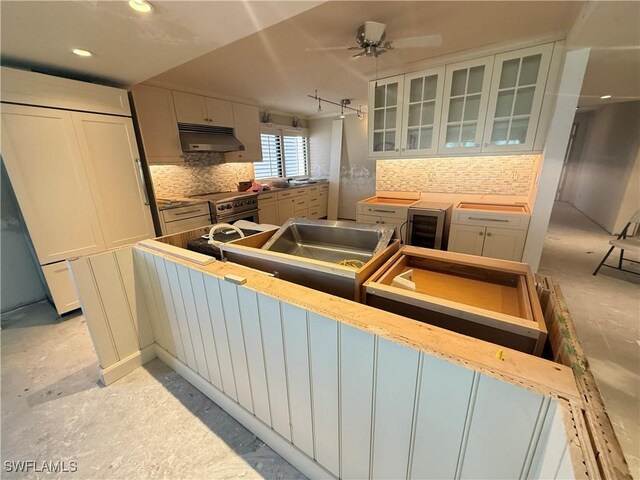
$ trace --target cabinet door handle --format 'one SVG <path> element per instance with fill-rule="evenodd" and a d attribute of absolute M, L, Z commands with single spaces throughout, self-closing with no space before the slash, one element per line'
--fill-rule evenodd
<path fill-rule="evenodd" d="M 509 221 L 510 220 L 506 219 L 488 218 L 480 217 L 469 217 L 468 216 L 469 220 L 483 221 L 493 222 L 497 222 L 508 223 Z"/>
<path fill-rule="evenodd" d="M 197 210 L 190 210 L 182 212 L 174 212 L 173 214 L 177 216 L 180 215 L 184 215 L 192 213 L 196 213 L 200 211 L 201 210 L 195 209 Z"/>
<path fill-rule="evenodd" d="M 395 210 L 391 210 L 375 209 L 369 209 L 370 212 L 390 213 L 395 213 Z"/>
<path fill-rule="evenodd" d="M 135 158 L 135 162 L 137 166 L 138 173 L 139 179 L 139 186 L 142 191 L 143 195 L 143 202 L 145 206 L 150 204 L 148 196 L 147 188 L 145 180 L 142 166 L 140 158 Z"/>
<path fill-rule="evenodd" d="M 489 237 L 493 235 L 489 232 L 487 232 L 486 236 Z"/>
<path fill-rule="evenodd" d="M 484 235 L 484 232 L 479 232 L 479 235 L 482 236 Z"/>

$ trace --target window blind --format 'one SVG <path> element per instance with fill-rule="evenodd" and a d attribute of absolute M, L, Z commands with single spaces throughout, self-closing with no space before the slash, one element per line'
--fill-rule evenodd
<path fill-rule="evenodd" d="M 261 141 L 263 156 L 262 162 L 254 162 L 255 179 L 278 177 L 282 178 L 308 175 L 308 141 L 306 129 L 294 130 L 285 129 L 265 128 L 261 134 Z"/>
<path fill-rule="evenodd" d="M 255 162 L 254 165 L 255 178 L 258 179 L 262 178 L 279 177 L 283 177 L 282 158 L 282 149 L 279 135 L 261 133 L 262 158 L 262 162 Z"/>

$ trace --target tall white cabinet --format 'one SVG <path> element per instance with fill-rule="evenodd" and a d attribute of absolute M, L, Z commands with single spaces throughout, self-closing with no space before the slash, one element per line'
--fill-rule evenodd
<path fill-rule="evenodd" d="M 61 314 L 79 307 L 71 277 L 66 270 L 65 260 L 120 247 L 155 235 L 132 123 L 127 104 L 122 111 L 123 115 L 84 113 L 73 109 L 113 112 L 101 107 L 114 103 L 114 99 L 126 98 L 119 89 L 92 85 L 94 96 L 84 83 L 34 73 L 2 68 L 1 154 L 57 310 Z M 52 100 L 38 92 L 21 89 L 19 101 L 41 106 L 18 105 L 10 103 L 19 100 L 13 90 L 6 90 L 4 80 L 15 77 L 34 79 L 33 85 L 51 85 L 48 93 Z M 84 96 L 79 99 L 70 98 L 68 108 L 60 98 L 63 91 L 67 96 L 77 88 Z"/>

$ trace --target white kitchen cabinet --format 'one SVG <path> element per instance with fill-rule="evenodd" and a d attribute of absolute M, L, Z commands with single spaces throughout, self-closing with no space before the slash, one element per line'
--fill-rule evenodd
<path fill-rule="evenodd" d="M 401 155 L 422 155 L 435 154 L 437 150 L 440 126 L 445 68 L 441 67 L 405 75 L 404 80 L 404 95 L 402 107 L 402 142 Z"/>
<path fill-rule="evenodd" d="M 259 223 L 265 224 L 278 225 L 278 210 L 277 193 L 270 193 L 268 194 L 260 194 L 258 197 L 258 206 L 259 212 L 258 211 Z"/>
<path fill-rule="evenodd" d="M 229 127 L 233 128 L 234 126 L 232 105 L 231 102 L 178 91 L 172 91 L 177 121 L 180 123 L 186 123 Z"/>
<path fill-rule="evenodd" d="M 466 225 L 452 224 L 450 228 L 448 247 L 449 251 L 473 255 L 482 256 L 484 243 L 484 238 L 486 227 L 480 226 Z"/>
<path fill-rule="evenodd" d="M 71 311 L 80 307 L 76 294 L 72 276 L 67 265 L 67 261 L 64 261 L 42 266 L 43 273 L 56 308 L 60 314 Z"/>
<path fill-rule="evenodd" d="M 484 127 L 484 121 L 486 116 L 493 62 L 493 55 L 446 66 L 443 106 L 442 110 L 439 154 L 458 153 L 476 153 L 481 151 Z"/>
<path fill-rule="evenodd" d="M 369 83 L 369 117 L 368 122 L 369 144 L 369 157 L 390 157 L 399 156 L 402 136 L 402 107 L 404 80 L 404 75 L 397 76 L 375 81 Z"/>
<path fill-rule="evenodd" d="M 385 204 L 378 201 L 373 204 L 366 201 L 371 199 L 367 199 L 357 203 L 356 222 L 387 225 L 395 227 L 395 237 L 400 238 L 403 243 L 406 243 L 407 233 L 407 220 L 408 208 L 406 207 L 395 205 L 391 203 Z"/>
<path fill-rule="evenodd" d="M 512 214 L 493 211 L 472 211 L 456 208 L 453 212 L 449 236 L 448 250 L 455 252 L 514 261 L 521 261 L 527 234 L 530 217 L 528 213 Z"/>
<path fill-rule="evenodd" d="M 492 82 L 483 143 L 483 152 L 522 151 L 533 149 L 550 63 L 553 45 L 548 44 L 496 55 L 494 62 L 494 73 Z"/>
<path fill-rule="evenodd" d="M 482 253 L 483 256 L 508 260 L 521 261 L 522 255 L 526 239 L 527 231 L 512 229 L 493 227 L 487 227 L 485 234 L 485 238 Z"/>
<path fill-rule="evenodd" d="M 101 252 L 106 248 L 90 185 L 73 124 L 72 112 L 61 110 L 18 105 L 2 104 L 2 156 L 39 260 L 41 264 L 53 263 L 72 257 Z"/>
<path fill-rule="evenodd" d="M 128 245 L 155 235 L 144 178 L 131 118 L 74 112 L 72 114 L 75 129 L 102 231 L 107 250 Z"/>
<path fill-rule="evenodd" d="M 225 162 L 257 162 L 262 161 L 262 152 L 260 132 L 260 120 L 258 107 L 244 104 L 233 103 L 233 113 L 234 131 L 235 135 L 244 146 L 244 150 L 235 152 L 229 152 L 224 154 Z"/>
<path fill-rule="evenodd" d="M 138 125 L 148 164 L 179 164 L 184 162 L 184 157 L 181 146 L 178 130 L 173 98 L 171 90 L 145 85 L 139 85 L 133 88 L 132 93 Z"/>
<path fill-rule="evenodd" d="M 280 225 L 284 224 L 289 218 L 295 217 L 295 190 L 289 190 L 277 193 L 278 205 L 277 203 L 278 216 L 278 220 L 277 224 Z"/>
<path fill-rule="evenodd" d="M 210 225 L 212 224 L 209 204 L 208 201 L 180 207 L 170 208 L 164 209 L 160 211 L 160 216 L 162 232 L 165 235 L 176 233 Z"/>

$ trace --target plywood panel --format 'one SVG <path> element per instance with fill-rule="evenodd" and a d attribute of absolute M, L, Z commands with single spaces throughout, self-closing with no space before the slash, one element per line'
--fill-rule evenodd
<path fill-rule="evenodd" d="M 257 294 L 258 308 L 260 315 L 266 372 L 272 424 L 273 429 L 289 440 L 291 440 L 291 433 L 287 382 L 285 366 L 282 326 L 280 304 L 277 300 L 262 294 Z"/>
<path fill-rule="evenodd" d="M 182 265 L 175 264 L 180 285 L 180 291 L 174 294 L 181 294 L 184 305 L 186 317 L 186 321 L 189 331 L 192 345 L 196 361 L 197 371 L 200 375 L 206 378 L 209 376 L 200 327 L 197 309 L 190 277 L 188 268 Z"/>
<path fill-rule="evenodd" d="M 262 329 L 258 310 L 258 306 L 256 293 L 245 288 L 238 287 L 238 298 L 242 323 L 251 387 L 252 398 L 255 415 L 268 425 L 271 425 L 271 419 L 267 384 L 261 333 Z M 275 408 L 283 408 L 280 404 Z"/>
<path fill-rule="evenodd" d="M 423 362 L 415 427 L 415 435 L 410 476 L 414 479 L 433 479 L 454 478 L 463 437 L 466 416 L 469 405 L 474 375 L 473 371 L 437 358 L 423 354 Z"/>
<path fill-rule="evenodd" d="M 372 477 L 378 479 L 392 479 L 405 478 L 408 471 L 409 456 L 417 379 L 419 356 L 419 352 L 379 337 L 377 353 L 377 371 L 376 375 Z"/>
<path fill-rule="evenodd" d="M 287 373 L 292 436 L 292 443 L 313 458 L 314 456 L 312 414 L 309 369 L 308 346 L 306 311 L 293 305 L 281 303 L 286 369 Z"/>
<path fill-rule="evenodd" d="M 249 411 L 253 412 L 253 402 L 251 394 L 251 388 L 243 335 L 238 299 L 238 294 L 236 285 L 228 281 L 220 280 L 220 287 L 230 349 L 237 394 L 239 403 L 245 407 Z"/>
<path fill-rule="evenodd" d="M 340 324 L 340 388 L 341 410 L 341 469 L 343 478 L 369 478 L 371 439 L 371 417 L 373 394 L 374 358 L 374 336 L 361 330 Z"/>
<path fill-rule="evenodd" d="M 89 262 L 88 257 L 83 257 L 69 262 L 82 302 L 82 308 L 86 318 L 87 327 L 89 331 L 91 339 L 101 367 L 105 368 L 116 363 L 119 359 L 108 325 L 106 317 L 103 311 Z"/>
<path fill-rule="evenodd" d="M 164 263 L 170 287 L 170 293 L 172 297 L 176 316 L 176 321 L 182 341 L 182 345 L 187 365 L 197 373 L 198 369 L 195 353 L 191 336 L 189 329 L 185 306 L 180 287 L 180 282 L 177 271 L 176 264 L 164 259 Z"/>
<path fill-rule="evenodd" d="M 150 293 L 147 297 L 147 303 L 150 308 L 151 321 L 154 327 L 154 333 L 161 332 L 160 337 L 164 339 L 161 344 L 168 351 L 176 357 L 176 349 L 170 326 L 166 307 L 155 264 L 154 257 L 148 253 L 136 250 L 136 254 L 139 259 L 139 264 L 141 269 L 143 282 L 144 284 L 144 268 L 147 271 Z M 151 304 L 155 309 L 156 314 L 151 308 Z"/>
<path fill-rule="evenodd" d="M 126 247 L 115 250 L 115 254 L 117 261 L 117 265 L 120 272 L 128 302 L 132 313 L 133 324 L 138 336 L 140 349 L 154 343 L 155 339 L 150 323 L 148 308 L 144 298 L 142 282 L 139 273 L 136 272 L 132 247 Z"/>
<path fill-rule="evenodd" d="M 470 427 L 462 464 L 461 478 L 478 479 L 482 478 L 493 479 L 503 478 L 507 479 L 520 478 L 533 437 L 536 424 L 543 402 L 544 397 L 531 391 L 482 375 L 479 381 L 472 414 Z"/>
<path fill-rule="evenodd" d="M 179 327 L 175 309 L 166 267 L 163 259 L 154 255 L 149 255 L 153 260 L 156 272 L 165 310 L 166 311 L 172 340 L 174 344 L 177 358 L 184 363 L 187 363 L 181 333 Z M 149 270 L 151 274 L 151 266 Z"/>
<path fill-rule="evenodd" d="M 122 280 L 117 265 L 115 256 L 113 252 L 91 256 L 89 260 L 100 302 L 111 332 L 112 338 L 120 359 L 125 358 L 139 350 L 138 341 Z"/>
<path fill-rule="evenodd" d="M 220 291 L 219 280 L 211 276 L 205 275 L 204 279 L 210 315 L 212 322 L 213 333 L 216 343 L 223 390 L 228 396 L 237 401 L 238 397 L 237 395 L 230 350 Z"/>
<path fill-rule="evenodd" d="M 198 318 L 209 376 L 208 377 L 212 384 L 216 386 L 218 389 L 222 390 L 222 381 L 218 362 L 216 342 L 214 337 L 213 330 L 205 288 L 203 274 L 195 270 L 189 270 L 193 292 L 196 303 L 197 314 Z"/>
<path fill-rule="evenodd" d="M 335 475 L 339 477 L 340 461 L 339 410 L 338 401 L 339 397 L 338 332 L 338 323 L 333 320 L 314 313 L 308 313 L 312 392 L 313 396 L 314 442 L 316 460 Z"/>

